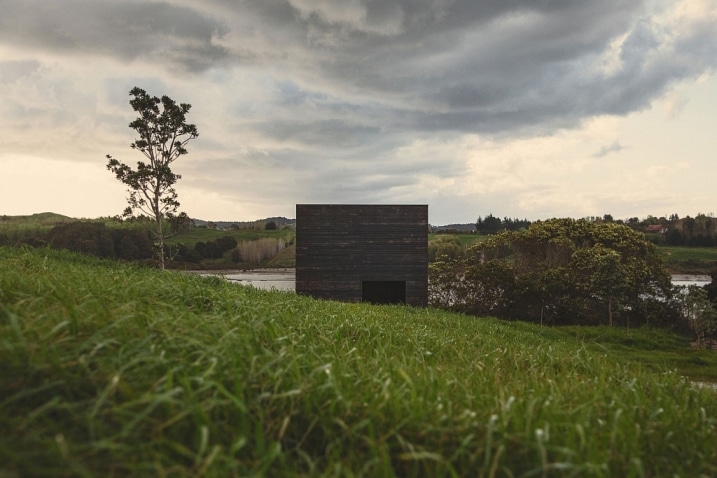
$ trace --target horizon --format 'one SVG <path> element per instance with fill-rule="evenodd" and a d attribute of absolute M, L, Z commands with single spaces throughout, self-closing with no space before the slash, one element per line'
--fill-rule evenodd
<path fill-rule="evenodd" d="M 569 216 L 557 216 L 539 219 L 533 219 L 525 217 L 512 217 L 504 215 L 498 215 L 491 213 L 478 215 L 474 221 L 442 223 L 434 223 L 429 220 L 429 226 L 436 227 L 445 227 L 455 225 L 475 225 L 479 217 L 484 218 L 488 215 L 491 215 L 502 220 L 507 218 L 511 219 L 526 220 L 532 223 L 554 219 L 594 219 L 601 220 L 607 215 L 611 215 L 614 222 L 620 221 L 627 222 L 629 219 L 637 217 L 640 222 L 653 218 L 659 220 L 670 220 L 671 215 L 677 215 L 679 220 L 687 218 L 694 218 L 701 215 L 709 217 L 714 217 L 714 213 L 711 212 L 707 213 L 699 212 L 694 214 L 681 215 L 674 213 L 659 215 L 649 214 L 643 217 L 632 215 L 624 217 L 615 217 L 614 215 L 607 213 L 601 215 L 577 217 Z M 273 215 L 269 215 L 264 217 L 253 219 L 208 219 L 197 217 L 189 217 L 193 221 L 197 221 L 217 223 L 252 223 L 275 219 L 297 220 L 295 216 Z M 120 215 L 104 215 L 92 217 L 77 217 L 51 211 L 44 211 L 28 214 L 8 214 L 0 213 L 0 217 L 31 217 L 37 215 L 52 214 L 79 220 L 96 220 L 104 218 L 111 219 Z"/>

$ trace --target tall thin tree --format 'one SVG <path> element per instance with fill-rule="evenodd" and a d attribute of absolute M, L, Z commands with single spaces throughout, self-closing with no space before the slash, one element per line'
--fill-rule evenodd
<path fill-rule="evenodd" d="M 140 135 L 131 145 L 132 149 L 137 150 L 145 156 L 146 161 L 138 161 L 135 169 L 107 154 L 107 169 L 115 174 L 116 178 L 128 187 L 128 205 L 123 215 L 130 218 L 136 210 L 150 217 L 155 223 L 154 233 L 157 243 L 159 264 L 161 269 L 165 269 L 164 241 L 167 235 L 163 228 L 163 219 L 175 216 L 180 205 L 173 185 L 182 177 L 173 172 L 170 165 L 181 156 L 187 154 L 186 143 L 198 137 L 197 126 L 186 122 L 186 116 L 192 105 L 183 103 L 178 104 L 166 95 L 161 97 L 151 96 L 144 90 L 135 86 L 130 92 L 131 99 L 129 103 L 139 116 L 128 125 Z"/>

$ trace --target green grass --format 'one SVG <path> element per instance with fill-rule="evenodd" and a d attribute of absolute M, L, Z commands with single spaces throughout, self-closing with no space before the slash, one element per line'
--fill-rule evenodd
<path fill-rule="evenodd" d="M 277 268 L 291 268 L 295 267 L 296 259 L 296 245 L 294 244 L 289 246 L 284 249 L 274 258 L 269 261 L 267 265 L 268 267 Z"/>
<path fill-rule="evenodd" d="M 483 241 L 491 237 L 487 235 L 469 234 L 456 234 L 455 236 L 459 238 L 461 242 L 461 244 L 465 247 L 472 245 L 474 243 Z M 429 236 L 429 241 L 441 236 L 440 234 L 430 233 Z"/>
<path fill-rule="evenodd" d="M 59 214 L 48 212 L 38 213 L 30 215 L 10 216 L 4 215 L 0 217 L 0 225 L 10 225 L 14 224 L 33 225 L 38 225 L 53 226 L 58 223 L 75 221 L 75 219 Z"/>
<path fill-rule="evenodd" d="M 235 230 L 219 230 L 203 228 L 193 228 L 192 230 L 174 235 L 166 241 L 171 244 L 182 243 L 189 247 L 193 247 L 198 242 L 202 242 L 213 241 L 221 237 L 228 236 L 234 238 L 237 242 L 246 241 L 251 241 L 267 237 L 282 239 L 289 241 L 295 237 L 295 231 L 290 229 L 268 230 L 270 231 L 260 230 L 243 229 Z"/>
<path fill-rule="evenodd" d="M 0 461 L 0 476 L 702 476 L 717 475 L 717 402 L 714 391 L 692 386 L 668 360 L 644 363 L 645 355 L 668 352 L 695 358 L 684 339 L 658 331 L 538 327 L 523 323 L 473 318 L 426 309 L 318 301 L 286 292 L 263 291 L 231 284 L 220 279 L 134 267 L 51 250 L 0 248 Z"/>
<path fill-rule="evenodd" d="M 565 327 L 560 329 L 579 340 L 587 347 L 597 351 L 601 350 L 618 356 L 623 360 L 638 364 L 647 370 L 660 373 L 666 370 L 675 369 L 682 375 L 686 376 L 695 381 L 717 384 L 717 352 L 711 350 L 687 348 L 689 339 L 679 335 L 668 334 L 656 329 L 643 328 L 628 330 L 604 326 L 600 327 Z"/>
<path fill-rule="evenodd" d="M 658 249 L 668 269 L 674 272 L 709 274 L 712 270 L 717 269 L 717 248 L 703 247 L 669 246 L 660 246 Z"/>
<path fill-rule="evenodd" d="M 46 233 L 56 225 L 60 223 L 74 221 L 74 219 L 61 215 L 47 212 L 30 215 L 20 216 L 0 216 L 0 236 L 11 243 L 27 238 L 40 236 Z"/>

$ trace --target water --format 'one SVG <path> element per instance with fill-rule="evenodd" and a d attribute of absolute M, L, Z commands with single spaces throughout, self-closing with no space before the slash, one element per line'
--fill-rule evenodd
<path fill-rule="evenodd" d="M 209 275 L 222 277 L 229 281 L 262 289 L 271 290 L 271 289 L 293 291 L 295 290 L 295 269 L 257 269 L 246 271 L 234 271 L 203 273 L 199 275 Z"/>
<path fill-rule="evenodd" d="M 711 283 L 711 277 L 708 275 L 682 274 L 672 274 L 672 284 L 675 286 L 684 286 L 695 285 L 700 287 Z"/>
<path fill-rule="evenodd" d="M 232 271 L 222 272 L 200 273 L 202 275 L 212 275 L 224 277 L 227 280 L 268 290 L 273 289 L 295 291 L 295 269 L 286 269 L 261 269 L 245 271 Z M 703 286 L 711 282 L 711 277 L 707 275 L 681 274 L 672 274 L 672 285 L 686 286 L 691 285 Z"/>

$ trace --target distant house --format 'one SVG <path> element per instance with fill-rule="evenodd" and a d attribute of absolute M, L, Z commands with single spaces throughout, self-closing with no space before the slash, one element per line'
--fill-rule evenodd
<path fill-rule="evenodd" d="M 314 297 L 351 302 L 394 303 L 422 306 L 427 306 L 428 248 L 428 205 L 311 205 L 301 204 L 296 206 L 296 292 Z"/>
<path fill-rule="evenodd" d="M 645 232 L 652 233 L 666 234 L 668 231 L 668 227 L 666 226 L 661 225 L 657 224 L 659 225 L 649 225 L 646 227 Z"/>

